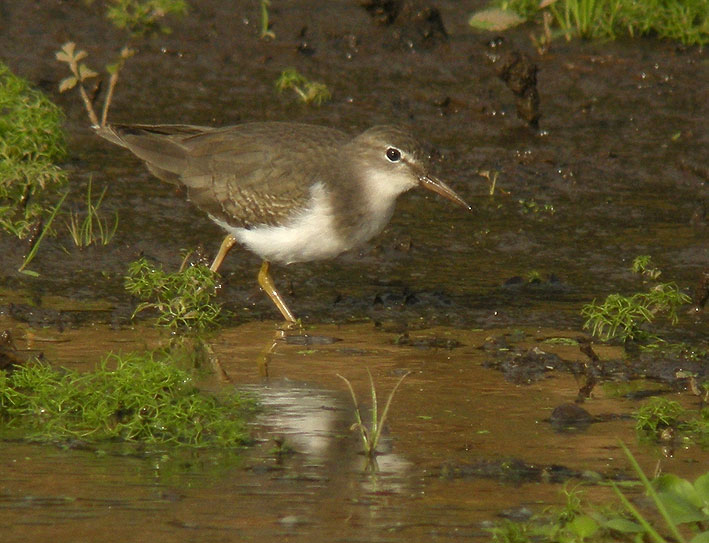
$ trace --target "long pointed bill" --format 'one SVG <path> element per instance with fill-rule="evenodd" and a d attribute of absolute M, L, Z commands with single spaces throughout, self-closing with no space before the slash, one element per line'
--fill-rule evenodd
<path fill-rule="evenodd" d="M 424 188 L 428 189 L 461 206 L 472 212 L 472 207 L 468 204 L 446 184 L 434 177 L 425 175 L 419 178 L 420 185 Z"/>

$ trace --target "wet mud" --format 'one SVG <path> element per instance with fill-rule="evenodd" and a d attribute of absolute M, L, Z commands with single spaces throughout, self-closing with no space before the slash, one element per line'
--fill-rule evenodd
<path fill-rule="evenodd" d="M 438 174 L 475 207 L 469 215 L 437 198 L 414 191 L 401 198 L 389 227 L 366 246 L 331 261 L 272 268 L 273 278 L 307 329 L 282 340 L 274 331 L 277 312 L 256 285 L 259 258 L 235 248 L 223 263 L 220 299 L 234 316 L 210 341 L 229 384 L 252 391 L 265 407 L 253 429 L 258 445 L 223 460 L 197 455 L 174 462 L 158 457 L 129 457 L 86 450 L 5 442 L 0 445 L 0 505 L 5 541 L 111 539 L 130 541 L 359 540 L 377 541 L 487 539 L 483 522 L 559 501 L 565 481 L 593 482 L 630 476 L 617 440 L 628 442 L 649 474 L 657 467 L 693 479 L 705 470 L 706 453 L 697 447 L 664 450 L 637 443 L 629 416 L 644 396 L 662 393 L 696 408 L 686 375 L 706 376 L 706 361 L 629 356 L 618 346 L 592 345 L 600 364 L 578 347 L 546 342 L 556 336 L 587 339 L 579 312 L 582 305 L 616 291 L 625 295 L 647 287 L 629 268 L 635 255 L 650 254 L 667 279 L 700 301 L 709 263 L 708 80 L 705 52 L 651 39 L 605 43 L 557 40 L 543 57 L 530 45 L 529 26 L 498 36 L 471 32 L 465 19 L 484 2 L 271 2 L 272 41 L 258 39 L 259 4 L 208 0 L 193 4 L 188 18 L 170 22 L 173 33 L 143 40 L 120 78 L 109 121 L 225 125 L 254 120 L 287 120 L 329 125 L 354 134 L 376 124 L 407 123 L 431 146 Z M 76 40 L 96 69 L 111 60 L 124 44 L 124 36 L 104 19 L 100 4 L 38 2 L 0 5 L 0 55 L 13 71 L 41 88 L 66 111 L 71 185 L 68 210 L 83 210 L 87 184 L 108 188 L 101 213 L 120 216 L 116 238 L 106 247 L 75 248 L 61 219 L 31 265 L 38 278 L 16 272 L 29 247 L 8 235 L 0 236 L 0 328 L 10 334 L 0 340 L 0 364 L 14 364 L 38 353 L 53 364 L 89 369 L 108 351 L 152 349 L 166 339 L 143 318 L 130 322 L 136 303 L 122 288 L 128 264 L 143 255 L 167 269 L 178 269 L 184 249 L 214 256 L 223 233 L 172 187 L 155 180 L 134 157 L 94 136 L 78 96 L 56 92 L 64 71 L 53 54 L 65 41 Z M 350 399 L 338 373 L 350 379 L 362 403 L 369 406 L 368 367 L 383 398 L 404 372 L 411 371 L 396 397 L 376 469 L 360 455 Z M 331 87 L 333 100 L 321 107 L 305 106 L 273 89 L 276 78 L 289 66 Z M 706 313 L 686 307 L 676 327 L 661 323 L 661 335 L 706 349 L 709 333 Z M 626 395 L 611 394 L 603 384 L 630 380 L 640 384 Z M 591 500 L 610 500 L 608 488 L 590 486 Z M 505 68 L 491 60 L 499 51 Z"/>

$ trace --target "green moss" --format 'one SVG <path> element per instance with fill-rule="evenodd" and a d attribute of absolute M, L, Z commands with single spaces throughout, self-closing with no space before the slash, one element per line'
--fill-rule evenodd
<path fill-rule="evenodd" d="M 154 310 L 157 314 L 157 324 L 174 330 L 183 329 L 202 331 L 216 326 L 222 314 L 221 306 L 213 301 L 217 291 L 217 275 L 204 265 L 187 266 L 175 273 L 169 273 L 141 258 L 130 265 L 125 281 L 125 288 L 131 294 L 142 300 L 136 309 L 134 315 L 144 310 Z"/>
<path fill-rule="evenodd" d="M 107 16 L 116 27 L 127 30 L 135 36 L 140 36 L 156 30 L 165 33 L 170 33 L 170 28 L 160 23 L 166 15 L 183 15 L 187 12 L 188 6 L 186 0 L 107 0 L 108 9 Z"/>
<path fill-rule="evenodd" d="M 14 75 L 4 63 L 0 62 L 0 227 L 21 238 L 27 237 L 34 225 L 40 223 L 48 217 L 57 198 L 57 192 L 67 181 L 66 175 L 56 163 L 65 157 L 65 141 L 61 126 L 63 119 L 62 111 L 41 92 L 31 87 L 27 81 Z"/>
<path fill-rule="evenodd" d="M 33 441 L 50 442 L 73 440 L 92 442 L 118 441 L 151 445 L 185 445 L 193 447 L 232 447 L 245 444 L 249 438 L 244 418 L 254 403 L 234 393 L 222 399 L 205 394 L 196 387 L 189 372 L 176 368 L 167 353 L 149 352 L 135 354 L 107 356 L 95 371 L 88 373 L 53 368 L 46 364 L 36 362 L 17 368 L 10 373 L 0 370 L 0 428 L 5 436 L 20 437 Z"/>

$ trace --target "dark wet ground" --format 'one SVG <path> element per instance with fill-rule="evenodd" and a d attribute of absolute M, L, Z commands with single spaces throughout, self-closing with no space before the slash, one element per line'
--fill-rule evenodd
<path fill-rule="evenodd" d="M 571 337 L 580 334 L 580 306 L 612 292 L 631 293 L 646 287 L 628 270 L 635 255 L 650 254 L 664 275 L 690 294 L 709 264 L 708 65 L 704 52 L 650 39 L 602 43 L 556 41 L 542 58 L 531 48 L 527 27 L 507 34 L 501 54 L 522 50 L 536 63 L 541 117 L 536 131 L 516 116 L 516 98 L 489 63 L 491 35 L 473 34 L 464 21 L 482 2 L 438 2 L 448 38 L 444 41 L 434 20 L 379 25 L 355 2 L 271 2 L 274 42 L 258 40 L 258 2 L 195 2 L 189 18 L 171 23 L 174 33 L 144 41 L 123 72 L 109 121 L 223 125 L 252 120 L 293 120 L 329 125 L 354 133 L 378 123 L 407 122 L 438 151 L 437 173 L 474 206 L 475 214 L 466 214 L 436 197 L 414 192 L 401 198 L 391 225 L 365 248 L 329 262 L 275 268 L 273 274 L 297 315 L 317 327 L 309 332 L 345 338 L 329 347 L 280 346 L 272 356 L 268 381 L 256 363 L 268 342 L 277 313 L 256 286 L 257 257 L 235 249 L 224 262 L 222 299 L 236 317 L 214 341 L 215 350 L 237 385 L 254 387 L 269 407 L 259 430 L 265 441 L 242 465 L 179 471 L 164 480 L 159 462 L 97 457 L 92 453 L 5 443 L 0 473 L 0 514 L 11 528 L 8 542 L 55 534 L 63 541 L 94 537 L 108 529 L 122 539 L 229 541 L 291 536 L 291 540 L 374 540 L 480 537 L 480 523 L 505 509 L 557 501 L 560 485 L 473 476 L 501 458 L 516 459 L 548 474 L 556 464 L 577 474 L 588 469 L 609 477 L 626 468 L 616 440 L 634 441 L 631 423 L 622 418 L 638 405 L 634 400 L 607 398 L 599 386 L 585 406 L 594 416 L 615 415 L 579 434 L 556 434 L 546 422 L 557 405 L 575 400 L 580 384 L 572 371 L 554 371 L 514 384 L 487 346 L 525 327 L 534 342 L 565 329 Z M 182 250 L 201 246 L 212 255 L 223 234 L 171 187 L 157 182 L 132 155 L 93 136 L 78 96 L 57 94 L 57 83 L 66 75 L 53 54 L 70 39 L 89 52 L 93 67 L 104 65 L 122 48 L 124 37 L 103 20 L 100 6 L 39 1 L 0 4 L 0 57 L 16 72 L 41 87 L 67 111 L 73 209 L 82 209 L 87 183 L 109 187 L 102 211 L 121 216 L 117 236 L 109 246 L 77 250 L 60 223 L 56 240 L 45 240 L 31 268 L 41 275 L 35 279 L 16 273 L 27 246 L 7 235 L 0 237 L 0 312 L 22 348 L 35 347 L 60 364 L 92 364 L 107 350 L 151 344 L 143 330 L 121 332 L 134 308 L 122 285 L 127 265 L 142 254 L 175 270 Z M 366 394 L 365 367 L 371 367 L 379 386 L 388 391 L 402 370 L 413 370 L 394 404 L 387 454 L 377 477 L 363 472 L 357 444 L 346 429 L 353 419 L 338 372 L 352 379 L 359 393 Z M 276 78 L 289 65 L 332 88 L 334 100 L 318 109 L 274 91 Z M 706 346 L 709 329 L 706 314 L 682 312 L 675 337 Z M 703 471 L 707 456 L 693 447 L 665 461 L 664 469 L 693 477 Z M 273 435 L 290 435 L 300 452 L 274 472 L 270 452 Z M 496 194 L 489 196 L 484 170 L 499 172 Z M 642 449 L 642 464 L 652 472 L 656 450 Z M 571 364 L 585 360 L 575 347 L 562 356 Z M 543 277 L 535 283 L 513 280 L 535 271 Z M 622 360 L 620 350 L 600 351 L 600 358 Z M 407 330 L 414 343 L 400 341 Z"/>
<path fill-rule="evenodd" d="M 627 270 L 637 254 L 651 254 L 666 276 L 690 291 L 709 262 L 707 219 L 707 61 L 700 51 L 649 40 L 607 43 L 556 41 L 549 54 L 538 58 L 524 29 L 507 37 L 503 52 L 524 50 L 537 65 L 541 116 L 539 132 L 529 128 L 515 114 L 515 98 L 488 63 L 490 35 L 473 34 L 465 24 L 466 15 L 481 3 L 441 2 L 439 6 L 449 37 L 418 40 L 412 48 L 405 45 L 417 24 L 378 26 L 356 2 L 279 3 L 270 9 L 276 41 L 257 40 L 257 11 L 255 5 L 201 1 L 188 18 L 171 24 L 175 32 L 140 43 L 140 52 L 125 68 L 109 118 L 116 122 L 227 124 L 250 120 L 294 120 L 330 125 L 355 133 L 377 123 L 407 122 L 441 154 L 437 172 L 474 205 L 476 214 L 466 214 L 436 197 L 415 193 L 402 197 L 390 227 L 367 247 L 331 262 L 302 264 L 275 270 L 274 277 L 285 289 L 296 313 L 309 322 L 368 318 L 447 323 L 455 326 L 527 324 L 578 325 L 578 305 L 609 293 L 638 289 L 638 281 Z M 59 45 L 72 38 L 88 51 L 95 68 L 108 61 L 123 45 L 123 37 L 101 18 L 101 7 L 82 8 L 38 2 L 30 6 L 4 5 L 0 48 L 11 69 L 41 86 L 68 112 L 71 178 L 78 210 L 90 177 L 98 188 L 108 185 L 104 216 L 119 211 L 119 232 L 110 247 L 77 250 L 63 228 L 57 241 L 48 241 L 31 267 L 42 275 L 31 281 L 15 272 L 27 247 L 4 235 L 2 281 L 6 288 L 24 292 L 32 303 L 48 293 L 81 299 L 107 299 L 115 308 L 90 317 L 122 322 L 130 312 L 121 281 L 128 262 L 144 254 L 172 268 L 179 266 L 181 250 L 201 245 L 213 255 L 222 232 L 171 187 L 158 183 L 133 156 L 93 136 L 78 96 L 56 94 L 57 82 L 66 75 L 53 56 Z M 254 287 L 258 258 L 235 250 L 226 261 L 223 300 L 244 320 L 276 317 L 271 305 Z M 296 104 L 295 95 L 276 95 L 273 81 L 288 65 L 331 87 L 334 100 L 321 108 Z M 535 271 L 554 280 L 531 286 L 504 286 L 507 280 Z M 497 194 L 489 198 L 487 181 L 476 173 L 482 170 L 500 171 Z M 52 314 L 34 318 L 52 321 Z"/>

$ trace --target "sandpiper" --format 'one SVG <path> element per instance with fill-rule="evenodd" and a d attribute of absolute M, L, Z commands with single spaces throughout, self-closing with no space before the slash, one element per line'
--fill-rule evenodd
<path fill-rule="evenodd" d="M 145 162 L 149 170 L 161 180 L 184 187 L 190 200 L 227 232 L 211 268 L 216 273 L 231 247 L 238 242 L 263 259 L 257 280 L 287 321 L 296 322 L 295 318 L 275 286 L 269 272 L 270 262 L 286 264 L 332 258 L 369 240 L 383 229 L 390 219 L 398 196 L 415 187 L 426 188 L 469 210 L 470 206 L 447 185 L 430 174 L 428 157 L 418 142 L 406 130 L 391 126 L 375 126 L 354 137 L 332 128 L 288 122 L 254 122 L 219 128 L 185 125 L 111 125 L 95 128 L 98 135 L 129 150 Z"/>

